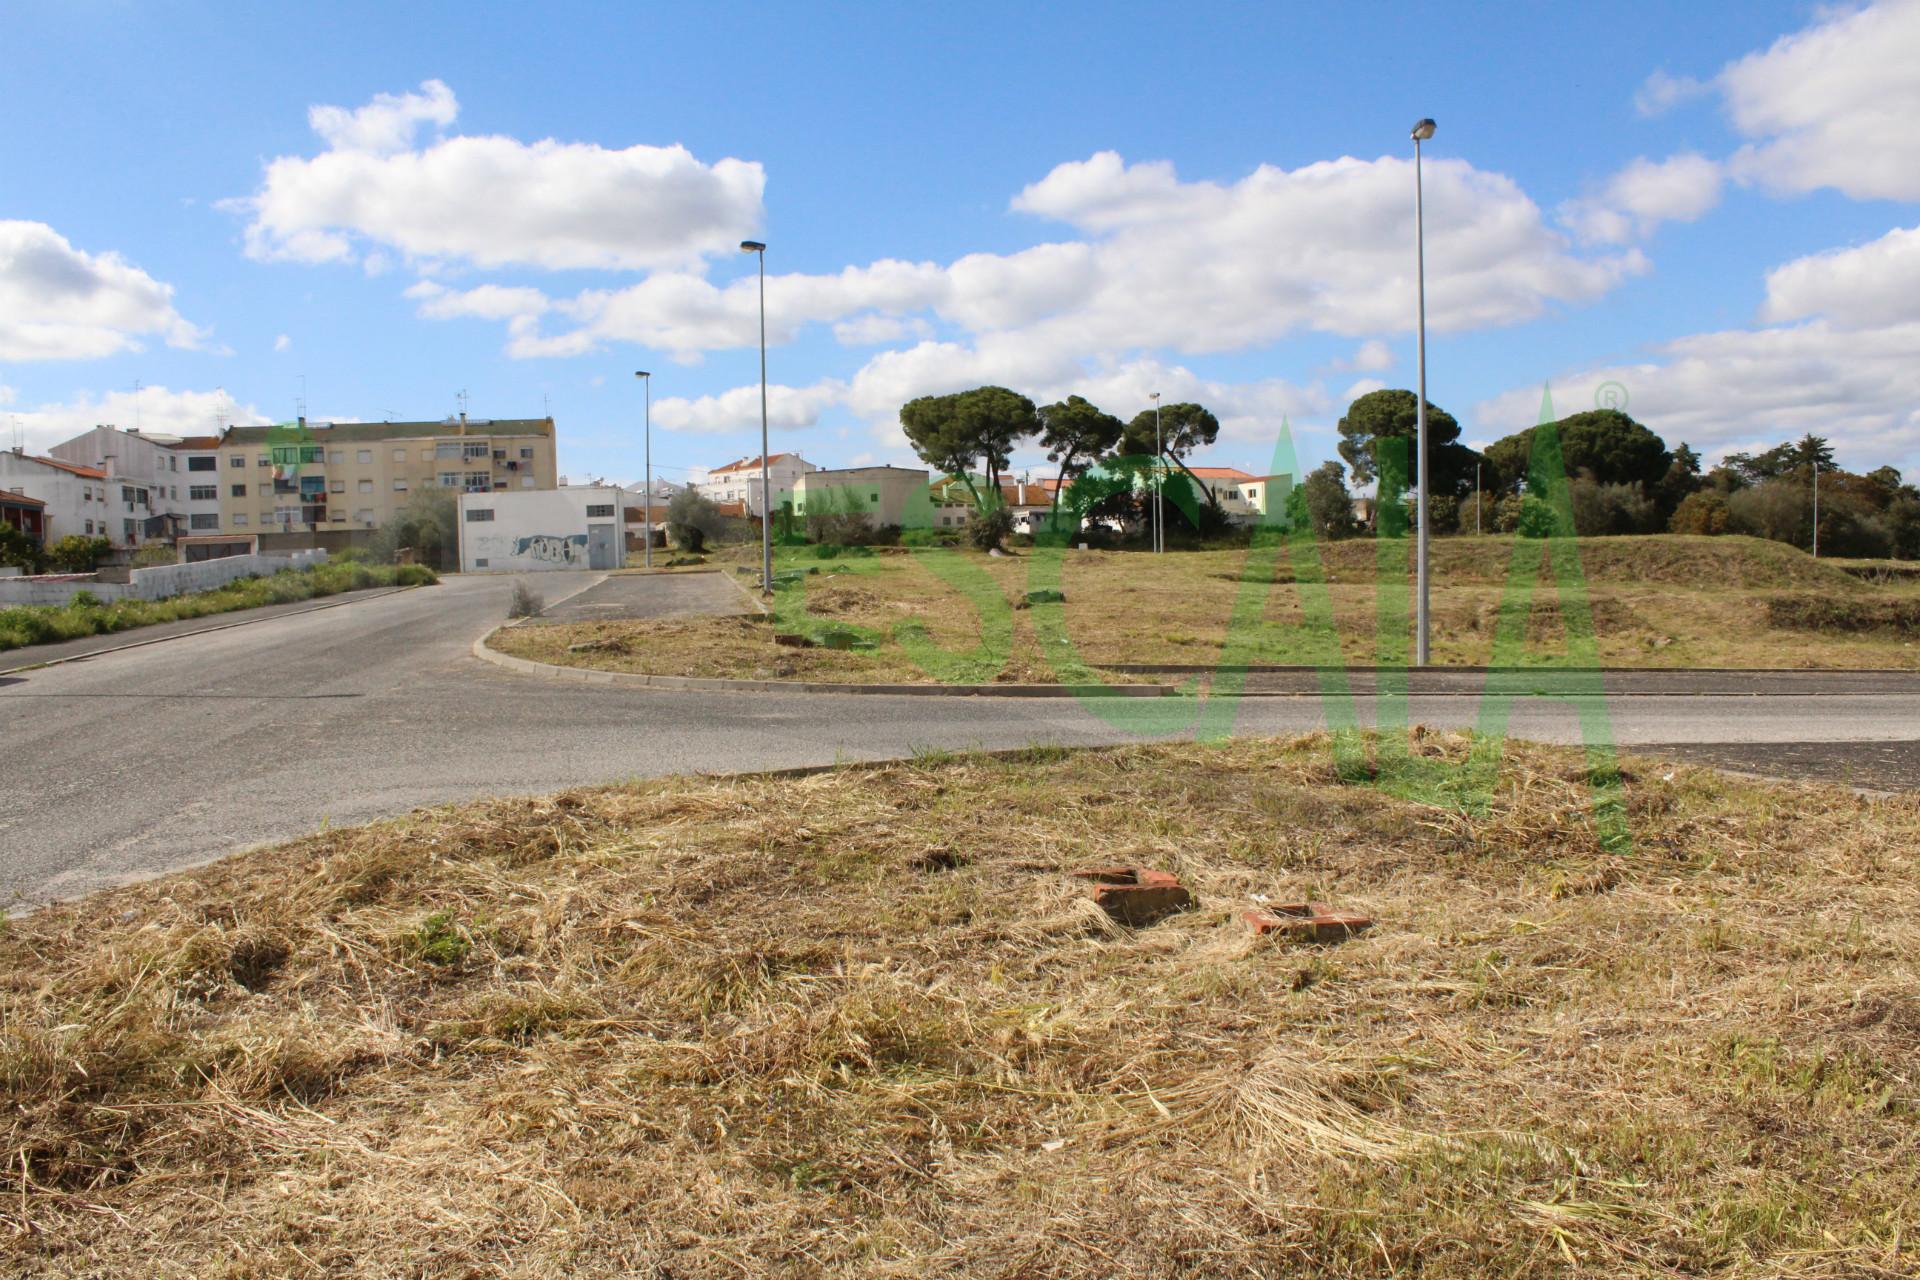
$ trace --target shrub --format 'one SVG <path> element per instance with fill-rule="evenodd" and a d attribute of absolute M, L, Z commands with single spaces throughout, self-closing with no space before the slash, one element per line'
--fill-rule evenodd
<path fill-rule="evenodd" d="M 976 511 L 970 516 L 966 529 L 967 539 L 976 550 L 989 551 L 1000 548 L 1013 529 L 1013 516 L 1010 510 L 1003 505 L 996 504 L 985 509 Z"/>
<path fill-rule="evenodd" d="M 1542 539 L 1570 531 L 1562 529 L 1560 519 L 1551 504 L 1545 500 L 1530 494 L 1519 498 L 1515 518 L 1514 530 L 1521 538 Z"/>
<path fill-rule="evenodd" d="M 1572 481 L 1568 489 L 1575 532 L 1586 537 L 1651 533 L 1658 530 L 1660 515 L 1656 502 L 1646 496 L 1641 483 L 1597 483 L 1589 477 L 1582 476 Z"/>
<path fill-rule="evenodd" d="M 111 546 L 107 538 L 69 534 L 46 548 L 45 559 L 56 570 L 71 573 L 90 573 L 96 569 L 100 561 L 111 553 Z"/>
<path fill-rule="evenodd" d="M 134 568 L 144 568 L 171 565 L 178 562 L 178 554 L 174 548 L 159 544 L 150 544 L 137 549 L 131 557 L 130 566 Z"/>
<path fill-rule="evenodd" d="M 1676 534 L 1709 535 L 1722 535 L 1730 532 L 1732 527 L 1731 511 L 1726 497 L 1714 490 L 1708 489 L 1691 493 L 1680 502 L 1669 522 L 1669 531 Z"/>
<path fill-rule="evenodd" d="M 544 598 L 524 582 L 517 582 L 513 588 L 508 607 L 508 617 L 512 619 L 537 616 L 544 610 Z"/>
<path fill-rule="evenodd" d="M 953 528 L 912 528 L 901 531 L 898 541 L 901 546 L 911 548 L 925 548 L 958 545 L 961 537 L 961 531 Z"/>
<path fill-rule="evenodd" d="M 37 573 L 43 565 L 44 555 L 41 545 L 10 524 L 0 522 L 0 565 L 17 567 L 28 573 Z"/>

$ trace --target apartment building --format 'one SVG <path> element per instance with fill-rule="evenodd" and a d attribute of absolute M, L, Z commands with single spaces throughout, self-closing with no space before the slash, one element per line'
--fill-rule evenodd
<path fill-rule="evenodd" d="M 742 502 L 749 514 L 758 517 L 764 508 L 761 498 L 761 458 L 754 456 L 713 468 L 693 479 L 691 483 L 706 498 L 717 503 Z M 768 454 L 766 465 L 768 482 L 775 496 L 793 493 L 802 476 L 823 469 L 795 453 Z"/>
<path fill-rule="evenodd" d="M 36 500 L 41 504 L 41 534 L 49 542 L 70 535 L 107 538 L 115 547 L 137 546 L 141 531 L 152 514 L 149 490 L 142 484 L 122 483 L 103 469 L 50 457 L 31 455 L 18 448 L 0 453 L 0 489 L 18 497 Z"/>
<path fill-rule="evenodd" d="M 464 494 L 556 488 L 557 479 L 554 419 L 470 419 L 464 417 L 437 422 L 301 423 L 290 426 L 229 428 L 218 440 L 219 532 L 285 534 L 363 533 L 389 523 L 416 491 L 435 486 Z"/>
<path fill-rule="evenodd" d="M 194 470 L 212 471 L 215 436 L 183 437 L 101 424 L 48 450 L 54 459 L 107 472 L 115 484 L 146 493 L 145 513 L 122 511 L 115 541 L 127 545 L 169 540 L 192 529 L 216 530 L 218 507 L 211 484 L 195 484 Z M 130 513 L 137 519 L 133 535 L 126 534 L 124 521 Z M 193 523 L 198 512 L 200 524 Z"/>
<path fill-rule="evenodd" d="M 927 470 L 881 465 L 838 469 L 819 468 L 800 474 L 791 490 L 782 496 L 792 503 L 794 514 L 799 517 L 840 513 L 861 513 L 871 527 L 901 526 L 905 523 L 910 502 L 927 488 L 929 474 Z"/>

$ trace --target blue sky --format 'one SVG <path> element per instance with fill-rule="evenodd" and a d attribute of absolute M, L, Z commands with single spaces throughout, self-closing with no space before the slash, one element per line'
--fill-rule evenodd
<path fill-rule="evenodd" d="M 768 240 L 776 446 L 826 464 L 911 460 L 892 415 L 908 396 L 998 381 L 1046 401 L 1076 391 L 1127 417 L 1155 390 L 1211 404 L 1228 426 L 1207 460 L 1265 470 L 1283 417 L 1309 460 L 1331 454 L 1332 424 L 1355 391 L 1412 384 L 1410 122 L 1428 114 L 1430 394 L 1483 442 L 1531 421 L 1547 378 L 1562 411 L 1588 407 L 1600 382 L 1624 385 L 1636 417 L 1711 454 L 1815 430 L 1837 439 L 1845 465 L 1920 467 L 1920 232 L 1920 131 L 1891 127 L 1920 116 L 1920 4 L 1552 7 L 1189 5 L 262 6 L 27 0 L 0 9 L 0 108 L 14 127 L 0 133 L 0 413 L 39 448 L 97 420 L 179 432 L 291 416 L 301 396 L 317 418 L 443 417 L 464 388 L 477 417 L 555 415 L 566 472 L 638 475 L 636 367 L 655 371 L 655 460 L 669 477 L 758 450 L 757 360 L 741 236 Z"/>

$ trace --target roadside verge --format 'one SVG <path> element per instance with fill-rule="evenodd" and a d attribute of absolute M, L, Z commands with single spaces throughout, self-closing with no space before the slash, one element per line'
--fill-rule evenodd
<path fill-rule="evenodd" d="M 551 679 L 675 691 L 742 693 L 788 693 L 921 696 L 966 696 L 1040 698 L 1091 697 L 1177 697 L 1179 690 L 1170 685 L 959 684 L 850 683 L 667 676 L 558 666 L 504 654 L 491 648 L 487 642 L 500 628 L 495 628 L 475 641 L 471 651 L 477 659 L 524 674 Z"/>

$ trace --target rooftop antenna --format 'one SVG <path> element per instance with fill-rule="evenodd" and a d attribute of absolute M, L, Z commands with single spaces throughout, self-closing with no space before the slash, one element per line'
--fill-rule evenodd
<path fill-rule="evenodd" d="M 141 392 L 144 385 L 140 379 L 135 379 L 133 385 L 134 406 L 136 413 L 136 434 L 140 431 L 143 425 L 141 417 Z"/>
<path fill-rule="evenodd" d="M 296 403 L 298 420 L 304 425 L 307 412 L 307 377 L 304 373 L 299 376 L 300 386 L 300 393 Z"/>
<path fill-rule="evenodd" d="M 456 394 L 459 405 L 459 412 L 460 434 L 464 436 L 466 428 L 468 402 L 469 398 L 467 390 L 463 388 Z"/>
<path fill-rule="evenodd" d="M 229 417 L 227 410 L 228 400 L 224 387 L 218 387 L 217 391 L 218 397 L 215 416 L 216 420 L 216 435 L 224 435 Z"/>

